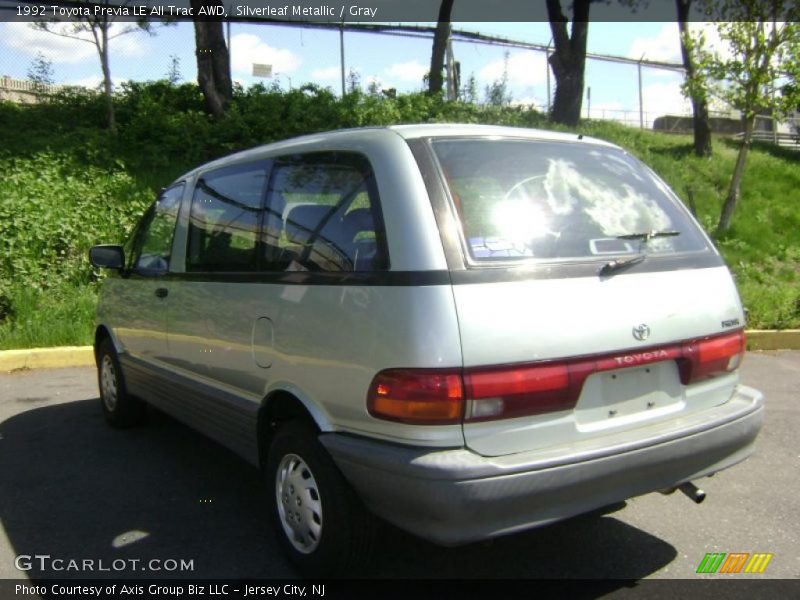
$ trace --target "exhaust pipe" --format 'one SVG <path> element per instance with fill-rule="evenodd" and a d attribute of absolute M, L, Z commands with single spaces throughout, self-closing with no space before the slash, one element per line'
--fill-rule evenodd
<path fill-rule="evenodd" d="M 681 492 L 693 501 L 698 504 L 702 503 L 705 499 L 706 495 L 705 491 L 704 491 L 696 486 L 691 482 L 686 482 L 677 487 Z"/>

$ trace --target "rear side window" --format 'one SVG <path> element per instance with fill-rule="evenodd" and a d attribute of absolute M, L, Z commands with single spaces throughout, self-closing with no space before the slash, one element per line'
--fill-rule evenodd
<path fill-rule="evenodd" d="M 262 202 L 267 178 L 267 163 L 263 161 L 242 165 L 236 165 L 203 174 L 196 184 L 191 206 L 188 234 L 187 271 L 252 271 L 257 268 L 256 255 L 257 240 L 262 210 Z"/>
<path fill-rule="evenodd" d="M 388 268 L 385 238 L 374 174 L 367 159 L 360 154 L 344 152 L 320 152 L 278 158 L 274 161 L 267 192 L 267 214 L 264 231 L 264 262 L 267 269 L 275 271 L 380 271 Z"/>
<path fill-rule="evenodd" d="M 466 246 L 472 259 L 479 262 L 506 261 L 517 259 L 579 259 L 641 252 L 641 241 L 620 236 L 655 231 L 680 233 L 671 236 L 654 238 L 647 242 L 647 252 L 653 254 L 704 250 L 707 246 L 696 227 L 672 198 L 662 182 L 633 158 L 618 149 L 590 145 L 506 139 L 449 139 L 432 141 L 432 146 L 440 164 L 459 217 Z"/>

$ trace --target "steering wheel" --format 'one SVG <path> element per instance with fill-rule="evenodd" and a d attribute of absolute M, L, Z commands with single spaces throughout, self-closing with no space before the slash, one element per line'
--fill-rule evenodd
<path fill-rule="evenodd" d="M 503 198 L 504 201 L 508 200 L 511 195 L 517 190 L 530 182 L 538 180 L 543 180 L 545 177 L 545 175 L 533 175 L 535 176 L 528 177 L 520 181 L 510 188 L 506 193 Z"/>

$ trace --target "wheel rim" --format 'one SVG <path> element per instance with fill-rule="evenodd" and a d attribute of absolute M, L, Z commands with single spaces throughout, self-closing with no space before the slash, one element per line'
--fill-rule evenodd
<path fill-rule="evenodd" d="M 322 530 L 322 505 L 318 485 L 310 469 L 303 459 L 294 454 L 287 454 L 281 460 L 277 470 L 275 490 L 279 516 L 285 535 L 295 549 L 304 554 L 310 554 L 316 549 L 320 542 Z"/>
<path fill-rule="evenodd" d="M 109 412 L 113 412 L 117 404 L 118 394 L 118 390 L 116 373 L 112 359 L 109 355 L 104 355 L 101 365 L 100 384 L 102 401 L 104 405 Z"/>

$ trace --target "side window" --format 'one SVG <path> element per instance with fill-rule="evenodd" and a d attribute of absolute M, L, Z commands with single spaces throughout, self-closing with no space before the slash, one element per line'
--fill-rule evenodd
<path fill-rule="evenodd" d="M 265 268 L 275 271 L 379 271 L 388 269 L 388 260 L 383 223 L 374 175 L 368 160 L 360 154 L 344 152 L 325 152 L 283 157 L 275 160 L 267 192 L 267 216 L 264 229 L 263 246 Z"/>
<path fill-rule="evenodd" d="M 143 218 L 132 239 L 130 250 L 131 262 L 129 266 L 139 272 L 146 274 L 159 274 L 168 271 L 176 221 L 185 185 L 179 184 L 164 191 L 153 206 L 148 211 Z"/>
<path fill-rule="evenodd" d="M 251 271 L 257 268 L 256 256 L 257 236 L 260 223 L 267 168 L 267 161 L 241 165 L 235 165 L 204 174 L 197 182 L 192 201 L 188 234 L 187 271 Z"/>

